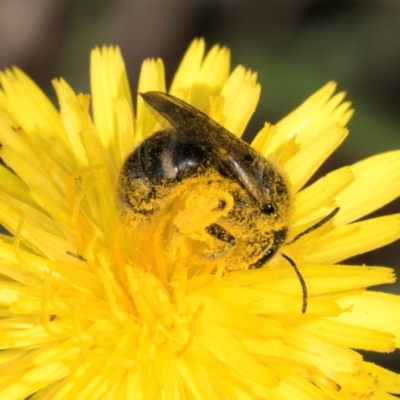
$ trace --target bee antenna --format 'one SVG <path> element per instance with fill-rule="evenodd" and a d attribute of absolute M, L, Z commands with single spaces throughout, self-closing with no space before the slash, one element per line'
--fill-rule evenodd
<path fill-rule="evenodd" d="M 307 287 L 305 281 L 298 268 L 295 262 L 289 257 L 282 253 L 281 252 L 282 257 L 286 259 L 290 264 L 293 268 L 300 282 L 303 294 L 303 300 L 302 311 L 303 315 L 306 312 L 308 304 L 308 292 Z"/>
<path fill-rule="evenodd" d="M 295 242 L 303 236 L 315 230 L 323 225 L 333 218 L 339 211 L 341 209 L 337 206 L 331 213 L 315 224 L 308 228 L 304 231 L 300 233 L 293 239 L 289 242 L 285 243 L 285 245 L 289 245 L 294 243 Z"/>

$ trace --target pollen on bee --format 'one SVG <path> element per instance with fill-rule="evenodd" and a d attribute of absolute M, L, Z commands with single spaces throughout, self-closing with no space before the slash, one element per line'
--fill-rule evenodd
<path fill-rule="evenodd" d="M 224 155 L 228 153 L 228 152 L 225 148 L 219 147 L 218 150 L 221 155 Z"/>
<path fill-rule="evenodd" d="M 226 217 L 233 207 L 234 202 L 233 197 L 227 190 L 223 190 L 220 183 L 215 182 L 210 182 L 208 178 L 198 178 L 191 181 L 193 182 L 186 182 L 185 187 L 186 190 L 182 194 L 184 201 L 182 209 L 178 210 L 173 218 L 174 225 L 179 229 L 180 233 L 186 235 L 192 232 L 200 231 L 205 233 L 204 229 L 208 226 L 214 223 L 221 218 Z M 209 183 L 203 182 L 207 179 Z M 219 206 L 224 203 L 224 207 Z"/>

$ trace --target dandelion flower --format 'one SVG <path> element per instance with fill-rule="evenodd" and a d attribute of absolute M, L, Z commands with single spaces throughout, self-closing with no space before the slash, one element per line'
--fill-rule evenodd
<path fill-rule="evenodd" d="M 381 154 L 333 172 L 307 187 L 308 180 L 348 134 L 345 126 L 352 113 L 343 93 L 335 94 L 335 83 L 327 84 L 276 125 L 265 124 L 251 145 L 285 173 L 294 202 L 288 225 L 289 236 L 277 254 L 261 269 L 233 268 L 229 271 L 216 270 L 211 262 L 199 268 L 188 239 L 209 215 L 194 210 L 177 195 L 175 208 L 164 210 L 152 223 L 151 236 L 146 226 L 134 230 L 121 218 L 116 194 L 119 172 L 125 159 L 139 143 L 161 128 L 157 119 L 138 95 L 134 107 L 124 65 L 118 47 L 94 48 L 91 57 L 91 95 L 77 94 L 62 78 L 53 81 L 60 108 L 55 108 L 35 84 L 19 69 L 6 70 L 0 74 L 0 154 L 5 164 L 0 165 L 0 222 L 13 236 L 0 236 L 0 348 L 0 398 L 9 399 L 148 399 L 258 399 L 281 400 L 306 399 L 390 399 L 400 392 L 400 376 L 364 360 L 357 350 L 389 352 L 400 346 L 400 297 L 396 295 L 370 291 L 366 288 L 396 280 L 390 267 L 345 265 L 341 262 L 355 255 L 386 245 L 400 238 L 400 214 L 368 219 L 362 218 L 400 195 L 400 150 Z M 168 92 L 199 109 L 240 138 L 258 102 L 260 90 L 256 74 L 240 66 L 230 72 L 228 49 L 215 46 L 206 54 L 203 40 L 195 40 L 187 51 Z M 141 71 L 138 92 L 167 91 L 162 60 L 146 60 Z M 297 276 L 282 254 L 294 259 L 306 283 L 308 292 L 308 312 L 301 313 L 302 291 Z M 180 216 L 181 235 L 173 246 L 166 247 L 161 235 Z M 338 208 L 339 212 L 322 226 L 301 236 L 309 228 Z M 197 193 L 194 186 L 191 201 L 199 205 L 211 196 L 205 192 Z M 194 224 L 193 232 L 184 231 L 186 217 Z"/>

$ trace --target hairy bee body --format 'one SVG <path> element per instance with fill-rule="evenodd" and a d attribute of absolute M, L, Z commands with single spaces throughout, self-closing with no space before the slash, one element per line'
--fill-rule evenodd
<path fill-rule="evenodd" d="M 207 116 L 188 104 L 168 94 L 157 92 L 148 92 L 142 95 L 144 101 L 171 124 L 172 128 L 157 132 L 142 142 L 127 158 L 120 173 L 118 191 L 122 214 L 139 227 L 169 213 L 172 223 L 168 224 L 171 234 L 189 238 L 197 244 L 193 246 L 204 260 L 223 260 L 227 270 L 248 267 L 258 268 L 265 264 L 285 242 L 291 205 L 290 191 L 283 175 L 275 165 Z"/>

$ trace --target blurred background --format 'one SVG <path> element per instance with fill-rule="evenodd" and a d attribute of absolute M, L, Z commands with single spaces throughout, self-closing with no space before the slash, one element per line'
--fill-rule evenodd
<path fill-rule="evenodd" d="M 92 48 L 104 44 L 116 44 L 121 47 L 128 71 L 132 92 L 136 90 L 138 73 L 143 59 L 150 57 L 162 57 L 165 63 L 169 83 L 184 52 L 193 38 L 203 36 L 209 47 L 216 43 L 224 44 L 232 50 L 232 65 L 242 64 L 257 71 L 262 88 L 260 104 L 246 132 L 246 138 L 250 139 L 262 126 L 265 121 L 275 123 L 328 81 L 335 80 L 353 103 L 356 112 L 349 126 L 351 135 L 337 152 L 325 164 L 319 175 L 377 153 L 400 148 L 400 2 L 396 0 L 279 0 L 190 0 L 0 0 L 0 68 L 16 65 L 26 71 L 46 92 L 51 98 L 55 99 L 50 81 L 54 77 L 63 76 L 76 91 L 89 92 L 89 53 Z M 400 244 L 398 243 L 347 261 L 351 263 L 390 266 L 397 269 L 400 276 Z M 396 352 L 373 360 L 394 370 L 400 371 L 400 353 Z M 373 214 L 378 215 L 400 212 L 400 200 Z M 400 289 L 398 285 L 383 288 L 399 293 Z"/>

